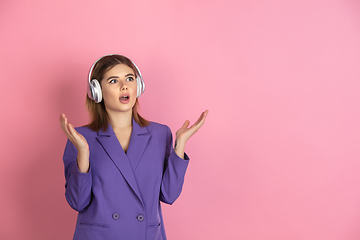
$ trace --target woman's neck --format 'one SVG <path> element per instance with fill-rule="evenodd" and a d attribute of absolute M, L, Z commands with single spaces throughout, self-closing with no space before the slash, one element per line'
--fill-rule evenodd
<path fill-rule="evenodd" d="M 119 129 L 126 128 L 132 125 L 132 111 L 128 111 L 126 112 L 108 112 L 109 121 L 111 125 L 114 130 Z"/>

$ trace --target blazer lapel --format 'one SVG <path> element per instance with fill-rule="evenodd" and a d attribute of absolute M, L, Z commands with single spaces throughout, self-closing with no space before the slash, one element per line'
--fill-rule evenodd
<path fill-rule="evenodd" d="M 141 196 L 135 177 L 132 166 L 131 165 L 116 136 L 110 124 L 109 124 L 106 132 L 100 130 L 96 138 L 110 158 L 116 166 L 123 176 L 129 185 L 138 197 L 142 204 L 144 204 L 142 200 Z"/>
<path fill-rule="evenodd" d="M 133 126 L 130 140 L 128 148 L 127 155 L 130 160 L 133 167 L 134 171 L 139 163 L 145 149 L 151 136 L 148 131 L 146 127 L 140 127 L 140 125 L 133 120 Z"/>

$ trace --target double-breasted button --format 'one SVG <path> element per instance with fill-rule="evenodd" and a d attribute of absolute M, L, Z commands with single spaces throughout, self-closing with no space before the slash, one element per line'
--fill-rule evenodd
<path fill-rule="evenodd" d="M 118 213 L 114 213 L 112 216 L 113 219 L 116 220 L 120 218 L 120 215 Z"/>
<path fill-rule="evenodd" d="M 139 222 L 142 222 L 144 220 L 144 216 L 140 214 L 141 215 L 139 215 L 136 217 Z"/>

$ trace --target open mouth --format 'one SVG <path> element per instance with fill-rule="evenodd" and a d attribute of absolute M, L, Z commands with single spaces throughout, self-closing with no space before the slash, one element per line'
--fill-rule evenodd
<path fill-rule="evenodd" d="M 129 98 L 129 96 L 124 96 L 120 97 L 120 100 L 128 100 Z"/>
<path fill-rule="evenodd" d="M 119 98 L 119 99 L 121 103 L 125 104 L 129 102 L 129 100 L 130 96 L 128 95 L 124 95 Z"/>

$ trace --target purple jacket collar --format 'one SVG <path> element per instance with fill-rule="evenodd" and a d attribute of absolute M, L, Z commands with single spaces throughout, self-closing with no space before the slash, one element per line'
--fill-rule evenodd
<path fill-rule="evenodd" d="M 126 155 L 124 152 L 110 124 L 108 126 L 107 130 L 105 131 L 100 130 L 96 138 L 101 145 L 107 153 L 110 158 L 124 177 L 129 185 L 133 190 L 138 197 L 141 203 L 144 204 L 139 190 L 135 178 L 134 171 L 141 160 L 141 157 L 144 151 L 151 136 L 146 127 L 142 127 L 132 119 L 132 131 L 131 135 L 128 150 Z"/>

